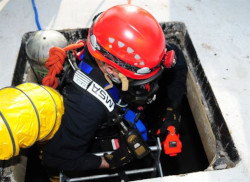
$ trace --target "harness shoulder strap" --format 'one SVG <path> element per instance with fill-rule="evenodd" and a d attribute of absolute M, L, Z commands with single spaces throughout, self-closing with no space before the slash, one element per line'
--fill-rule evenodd
<path fill-rule="evenodd" d="M 76 70 L 74 73 L 73 78 L 73 83 L 76 85 L 81 89 L 88 92 L 89 93 L 101 102 L 108 110 L 110 112 L 114 111 L 115 105 L 115 103 L 112 98 L 108 93 L 106 90 L 105 90 L 98 84 L 88 76 L 80 70 Z"/>

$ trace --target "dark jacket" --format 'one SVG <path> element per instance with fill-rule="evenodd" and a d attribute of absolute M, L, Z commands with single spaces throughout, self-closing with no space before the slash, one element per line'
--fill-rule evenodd
<path fill-rule="evenodd" d="M 45 165 L 52 168 L 56 168 L 61 170 L 74 171 L 78 171 L 92 169 L 96 169 L 100 166 L 101 162 L 101 158 L 87 152 L 90 141 L 91 141 L 97 129 L 99 124 L 103 122 L 108 120 L 108 114 L 107 110 L 103 104 L 94 97 L 88 93 L 81 91 L 71 84 L 68 84 L 64 90 L 65 91 L 64 96 L 65 113 L 62 118 L 61 126 L 55 135 L 45 146 L 43 150 L 43 161 Z M 85 58 L 85 61 L 92 66 L 92 70 L 89 75 L 89 76 L 101 86 L 104 87 L 108 83 L 96 63 L 86 50 L 84 54 Z"/>
<path fill-rule="evenodd" d="M 173 44 L 167 44 L 167 50 L 174 50 L 176 55 L 176 65 L 172 68 L 169 69 L 165 69 L 160 79 L 159 80 L 159 89 L 156 94 L 156 100 L 146 108 L 145 112 L 144 112 L 146 116 L 145 115 L 146 120 L 148 123 L 148 128 L 149 128 L 156 131 L 161 127 L 162 123 L 162 118 L 166 111 L 166 107 L 171 107 L 175 109 L 175 111 L 181 114 L 182 106 L 182 101 L 186 94 L 186 84 L 187 70 L 188 72 L 186 61 L 182 52 L 178 47 Z"/>
<path fill-rule="evenodd" d="M 173 68 L 169 69 L 165 69 L 165 71 L 163 74 L 161 83 L 160 87 L 165 87 L 161 89 L 167 88 L 166 89 L 166 100 L 166 105 L 175 109 L 180 110 L 180 107 L 182 103 L 183 97 L 185 96 L 186 92 L 186 84 L 187 70 L 188 72 L 186 61 L 182 52 L 176 45 L 172 44 L 167 44 L 167 49 L 170 50 L 174 50 L 177 60 L 176 59 L 176 64 Z"/>

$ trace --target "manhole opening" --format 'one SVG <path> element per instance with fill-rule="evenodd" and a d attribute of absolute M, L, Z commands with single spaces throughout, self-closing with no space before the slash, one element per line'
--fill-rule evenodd
<path fill-rule="evenodd" d="M 166 40 L 168 42 L 176 44 L 184 53 L 189 69 L 187 83 L 187 97 L 183 100 L 182 123 L 180 134 L 183 145 L 183 152 L 176 157 L 168 157 L 163 154 L 161 156 L 161 162 L 164 176 L 183 174 L 192 172 L 203 171 L 207 169 L 213 170 L 230 168 L 235 166 L 239 159 L 238 153 L 234 145 L 226 124 L 211 88 L 198 58 L 190 37 L 184 23 L 178 22 L 171 22 L 167 23 L 160 23 L 165 34 Z M 30 32 L 25 34 L 24 34 L 21 45 L 12 83 L 14 86 L 27 81 L 36 82 L 33 71 L 30 69 L 29 60 L 25 51 L 25 44 L 30 36 L 36 32 Z M 29 151 L 26 174 L 26 181 L 36 181 L 36 179 L 43 179 L 44 171 L 33 147 L 31 147 Z M 71 30 L 59 30 L 71 44 L 80 39 L 86 39 L 88 31 L 88 29 L 73 29 Z M 132 177 L 131 180 L 150 178 L 150 175 Z"/>

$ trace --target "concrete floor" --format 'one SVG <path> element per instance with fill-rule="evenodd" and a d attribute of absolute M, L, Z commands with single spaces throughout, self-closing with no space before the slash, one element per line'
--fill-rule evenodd
<path fill-rule="evenodd" d="M 177 0 L 173 1 L 167 0 L 131 0 L 132 4 L 141 6 L 153 14 L 159 22 L 174 21 L 180 21 L 185 23 L 206 75 L 215 95 L 232 137 L 241 159 L 239 163 L 233 168 L 222 170 L 198 172 L 190 174 L 153 179 L 147 181 L 201 181 L 207 182 L 222 181 L 250 181 L 250 124 L 249 122 L 250 114 L 249 110 L 250 106 L 250 33 L 250 0 L 240 0 L 236 1 L 232 0 Z M 0 88 L 11 85 L 11 83 L 22 36 L 24 33 L 37 30 L 31 0 L 0 0 Z M 91 20 L 94 15 L 114 5 L 127 3 L 127 0 L 36 0 L 40 23 L 43 29 L 66 29 L 85 28 L 90 26 Z"/>

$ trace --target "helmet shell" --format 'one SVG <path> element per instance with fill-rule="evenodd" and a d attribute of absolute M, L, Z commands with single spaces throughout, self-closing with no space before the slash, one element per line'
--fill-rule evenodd
<path fill-rule="evenodd" d="M 151 14 L 145 10 L 137 6 L 131 5 L 117 5 L 107 10 L 101 14 L 93 24 L 88 35 L 87 42 L 88 48 L 92 56 L 115 67 L 126 76 L 133 79 L 147 79 L 154 75 L 161 69 L 159 66 L 165 53 L 165 36 L 159 24 Z M 91 46 L 90 37 L 91 30 L 95 38 L 97 43 L 103 48 L 110 53 L 124 62 L 137 68 L 141 71 L 134 72 L 126 68 L 126 66 L 119 65 L 106 57 L 98 50 Z"/>

